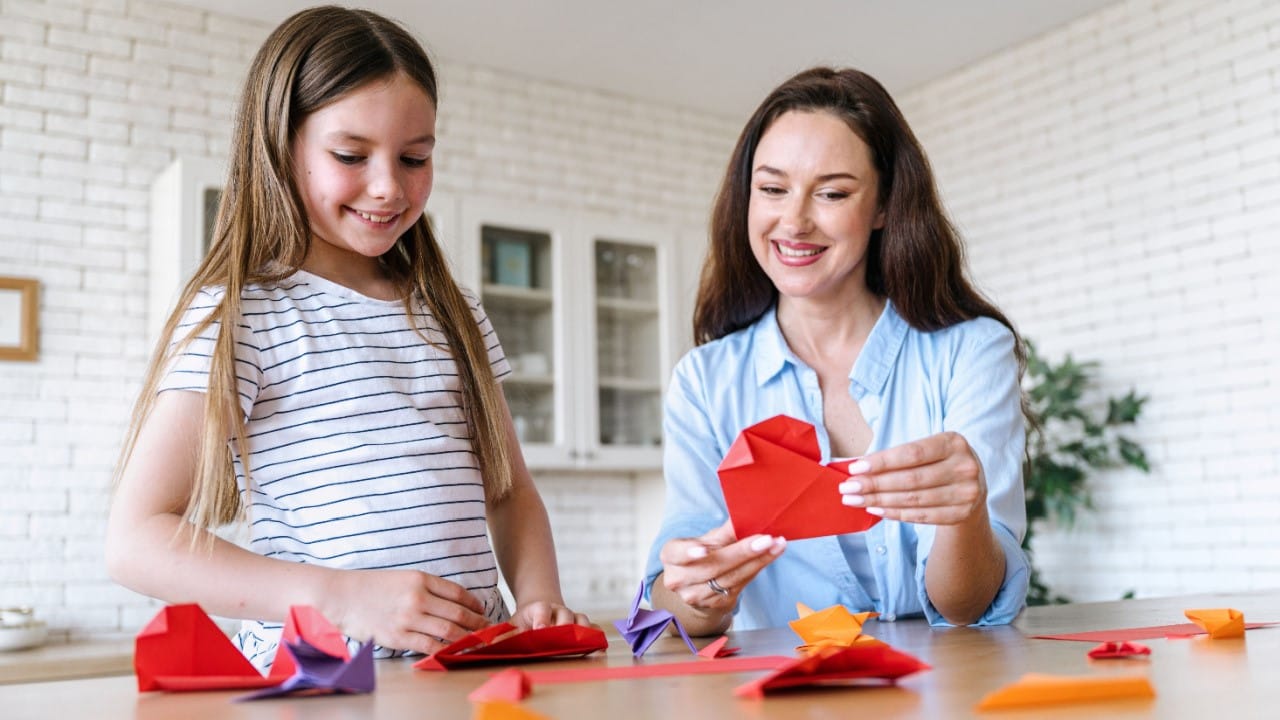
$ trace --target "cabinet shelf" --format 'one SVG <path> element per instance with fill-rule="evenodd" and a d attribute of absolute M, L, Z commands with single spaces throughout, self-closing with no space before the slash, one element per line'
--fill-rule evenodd
<path fill-rule="evenodd" d="M 659 306 L 655 303 L 638 300 L 615 298 L 598 298 L 596 307 L 603 313 L 609 313 L 620 317 L 624 316 L 635 317 L 657 317 L 660 312 Z"/>
<path fill-rule="evenodd" d="M 524 307 L 550 308 L 553 303 L 553 296 L 551 291 L 542 289 L 490 283 L 482 285 L 482 291 L 486 305 L 501 304 L 517 304 Z"/>
<path fill-rule="evenodd" d="M 614 390 L 633 393 L 660 393 L 662 388 L 659 383 L 647 380 L 622 377 L 601 377 L 598 382 L 600 389 Z"/>
<path fill-rule="evenodd" d="M 554 377 L 547 375 L 531 375 L 516 373 L 511 373 L 503 382 L 509 385 L 517 385 L 533 387 L 544 387 L 549 388 L 554 386 Z"/>

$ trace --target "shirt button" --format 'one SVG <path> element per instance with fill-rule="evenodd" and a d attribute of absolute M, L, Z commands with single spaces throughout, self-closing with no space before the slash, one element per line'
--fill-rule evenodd
<path fill-rule="evenodd" d="M 886 546 L 882 545 L 877 545 L 876 548 L 876 553 L 880 555 L 884 555 L 888 552 Z"/>

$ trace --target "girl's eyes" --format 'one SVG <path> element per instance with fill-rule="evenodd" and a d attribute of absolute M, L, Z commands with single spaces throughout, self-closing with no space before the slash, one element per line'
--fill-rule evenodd
<path fill-rule="evenodd" d="M 343 153 L 334 151 L 330 154 L 340 163 L 346 165 L 356 165 L 367 158 L 361 155 Z M 400 161 L 406 166 L 412 168 L 420 168 L 426 166 L 431 157 L 421 157 L 401 156 Z"/>
<path fill-rule="evenodd" d="M 848 197 L 849 193 L 837 191 L 826 191 L 819 193 L 819 197 L 832 201 L 836 201 L 844 199 Z"/>

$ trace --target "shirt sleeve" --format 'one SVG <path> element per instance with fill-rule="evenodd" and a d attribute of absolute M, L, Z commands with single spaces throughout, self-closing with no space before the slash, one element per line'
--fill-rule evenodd
<path fill-rule="evenodd" d="M 970 323 L 955 359 L 946 397 L 943 426 L 946 430 L 957 432 L 966 439 L 981 463 L 987 486 L 987 504 L 993 532 L 1005 556 L 1005 572 L 1002 584 L 991 604 L 975 624 L 990 625 L 1010 623 L 1025 605 L 1029 581 L 1029 562 L 1020 544 L 1026 528 L 1025 498 L 1022 473 L 1025 439 L 1025 430 L 1013 333 L 995 320 L 982 318 Z M 921 602 L 930 625 L 949 625 L 928 599 L 924 576 L 929 548 L 921 548 L 915 574 Z"/>
<path fill-rule="evenodd" d="M 216 321 L 210 323 L 184 345 L 183 343 L 196 326 L 214 311 L 221 299 L 222 292 L 206 289 L 198 292 L 184 313 L 166 349 L 168 356 L 157 392 L 180 390 L 207 393 L 213 352 L 220 332 L 220 323 Z M 259 353 L 250 327 L 242 323 L 237 325 L 235 333 L 235 362 L 239 399 L 244 418 L 248 418 L 259 393 L 263 378 Z"/>
<path fill-rule="evenodd" d="M 466 301 L 470 307 L 475 318 L 484 343 L 486 347 L 492 371 L 496 380 L 500 381 L 506 379 L 512 371 L 496 331 L 488 317 L 478 297 L 471 291 L 463 288 L 462 292 Z"/>
<path fill-rule="evenodd" d="M 650 597 L 654 581 L 663 568 L 660 558 L 661 549 L 670 539 L 699 536 L 724 523 L 727 516 L 716 470 L 725 449 L 717 439 L 705 394 L 706 383 L 702 381 L 695 358 L 691 352 L 675 368 L 664 402 L 664 436 L 663 462 L 666 485 L 665 508 L 661 526 L 649 552 L 644 583 L 646 599 Z"/>

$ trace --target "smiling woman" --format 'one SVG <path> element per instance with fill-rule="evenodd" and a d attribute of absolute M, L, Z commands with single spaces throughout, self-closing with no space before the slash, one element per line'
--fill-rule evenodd
<path fill-rule="evenodd" d="M 696 347 L 678 364 L 668 391 L 665 415 L 667 510 L 647 568 L 654 604 L 674 611 L 694 634 L 777 626 L 791 619 L 794 602 L 878 612 L 884 620 L 923 615 L 933 624 L 1008 623 L 1025 604 L 1028 562 L 1019 544 L 1025 528 L 1021 473 L 1023 413 L 1019 389 L 1020 345 L 1010 322 L 966 279 L 960 239 L 942 209 L 927 159 L 892 99 L 876 80 L 856 70 L 814 68 L 789 79 L 764 101 L 742 131 L 717 200 L 695 316 Z M 855 506 L 886 519 L 862 533 L 815 538 L 788 545 L 784 537 L 737 537 L 716 482 L 716 464 L 743 428 L 779 414 L 794 415 L 817 426 L 823 461 L 852 456 L 848 478 L 827 502 Z"/>

